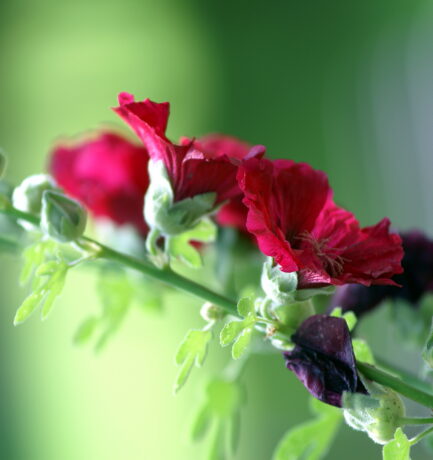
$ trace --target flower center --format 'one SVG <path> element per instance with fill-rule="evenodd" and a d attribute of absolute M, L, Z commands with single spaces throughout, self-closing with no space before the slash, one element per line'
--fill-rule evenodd
<path fill-rule="evenodd" d="M 343 272 L 344 264 L 350 260 L 340 255 L 339 252 L 343 252 L 344 248 L 333 248 L 328 246 L 329 238 L 317 239 L 308 231 L 304 231 L 299 235 L 294 238 L 297 239 L 311 247 L 316 256 L 322 264 L 324 270 L 332 277 L 337 277 Z"/>

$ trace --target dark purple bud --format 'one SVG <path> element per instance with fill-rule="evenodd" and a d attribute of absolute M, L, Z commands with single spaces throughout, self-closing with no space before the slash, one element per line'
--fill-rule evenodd
<path fill-rule="evenodd" d="M 353 392 L 367 393 L 358 376 L 355 361 L 350 334 L 346 321 L 342 318 L 320 315 L 314 315 L 304 321 L 292 337 L 295 347 L 293 351 L 284 353 L 287 368 L 292 370 L 312 395 L 323 402 L 341 408 L 343 392 Z"/>
<path fill-rule="evenodd" d="M 336 307 L 341 307 L 344 312 L 350 310 L 355 313 L 357 317 L 373 309 L 387 299 L 403 299 L 414 306 L 418 306 L 418 303 L 425 293 L 429 292 L 433 292 L 433 241 L 426 237 L 425 233 L 415 230 L 401 234 L 404 252 L 404 257 L 402 261 L 404 272 L 393 277 L 393 280 L 402 287 L 390 286 L 373 286 L 369 287 L 353 284 L 346 285 L 338 288 L 331 301 L 330 310 Z"/>

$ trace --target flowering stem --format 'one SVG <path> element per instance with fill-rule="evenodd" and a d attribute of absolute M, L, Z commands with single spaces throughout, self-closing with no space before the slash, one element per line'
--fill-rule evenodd
<path fill-rule="evenodd" d="M 404 396 L 425 406 L 433 409 L 433 395 L 425 392 L 414 387 L 394 376 L 370 365 L 357 361 L 357 369 L 367 378 L 392 389 Z"/>
<path fill-rule="evenodd" d="M 90 238 L 82 236 L 76 243 L 84 249 L 90 249 L 94 251 L 94 257 L 116 262 L 140 272 L 149 277 L 157 280 L 217 305 L 221 306 L 226 312 L 234 316 L 238 316 L 236 300 L 228 298 L 205 287 L 176 273 L 169 268 L 159 269 L 149 262 L 145 260 L 141 260 L 119 252 L 104 245 Z M 388 373 L 367 364 L 361 362 L 357 362 L 358 369 L 362 373 L 369 379 L 391 388 L 404 396 L 428 407 L 433 409 L 433 395 L 427 393 L 408 384 Z M 0 210 L 0 212 L 15 218 L 29 222 L 37 226 L 39 225 L 39 218 L 29 213 L 21 211 L 8 204 Z M 391 372 L 398 375 L 390 366 L 388 366 Z"/>

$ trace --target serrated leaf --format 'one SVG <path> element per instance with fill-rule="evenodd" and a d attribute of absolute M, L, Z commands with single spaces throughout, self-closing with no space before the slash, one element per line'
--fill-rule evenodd
<path fill-rule="evenodd" d="M 383 447 L 383 460 L 410 460 L 410 450 L 411 444 L 401 428 L 398 428 L 395 433 L 394 440 L 390 442 Z"/>
<path fill-rule="evenodd" d="M 319 414 L 316 419 L 302 424 L 289 430 L 284 436 L 278 445 L 273 456 L 273 460 L 298 460 L 302 458 L 304 460 L 316 460 L 323 459 L 328 451 L 331 443 L 340 425 L 342 418 L 342 412 L 337 408 L 320 403 L 323 405 L 314 404 L 315 412 Z"/>
<path fill-rule="evenodd" d="M 354 353 L 356 360 L 367 363 L 373 365 L 375 364 L 374 356 L 367 342 L 362 339 L 357 338 L 352 340 L 352 344 Z"/>
<path fill-rule="evenodd" d="M 175 382 L 174 391 L 175 393 L 185 384 L 187 379 L 194 364 L 199 368 L 203 365 L 207 352 L 208 344 L 212 337 L 212 334 L 210 330 L 205 331 L 203 330 L 190 330 L 178 348 L 175 358 L 176 364 L 182 367 L 181 368 Z"/>
<path fill-rule="evenodd" d="M 241 333 L 245 326 L 244 321 L 238 321 L 234 320 L 236 321 L 231 321 L 225 324 L 223 328 L 220 333 L 220 343 L 222 347 L 227 346 L 234 341 L 237 336 Z"/>
<path fill-rule="evenodd" d="M 238 313 L 244 318 L 250 315 L 251 314 L 255 314 L 255 305 L 254 300 L 250 297 L 246 297 L 240 299 L 237 306 Z"/>
<path fill-rule="evenodd" d="M 244 354 L 248 347 L 251 341 L 252 335 L 254 328 L 253 326 L 248 326 L 250 327 L 244 328 L 236 340 L 232 348 L 232 355 L 233 359 L 238 359 Z"/>
<path fill-rule="evenodd" d="M 74 343 L 80 345 L 86 343 L 90 339 L 96 328 L 99 322 L 99 319 L 95 317 L 90 317 L 83 321 L 77 330 L 74 337 Z"/>

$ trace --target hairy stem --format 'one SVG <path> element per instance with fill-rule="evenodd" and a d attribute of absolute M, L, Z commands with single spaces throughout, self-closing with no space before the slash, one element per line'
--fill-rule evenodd
<path fill-rule="evenodd" d="M 415 437 L 410 440 L 410 443 L 412 446 L 416 444 L 425 437 L 433 433 L 433 427 L 431 427 L 426 430 L 422 432 Z"/>

